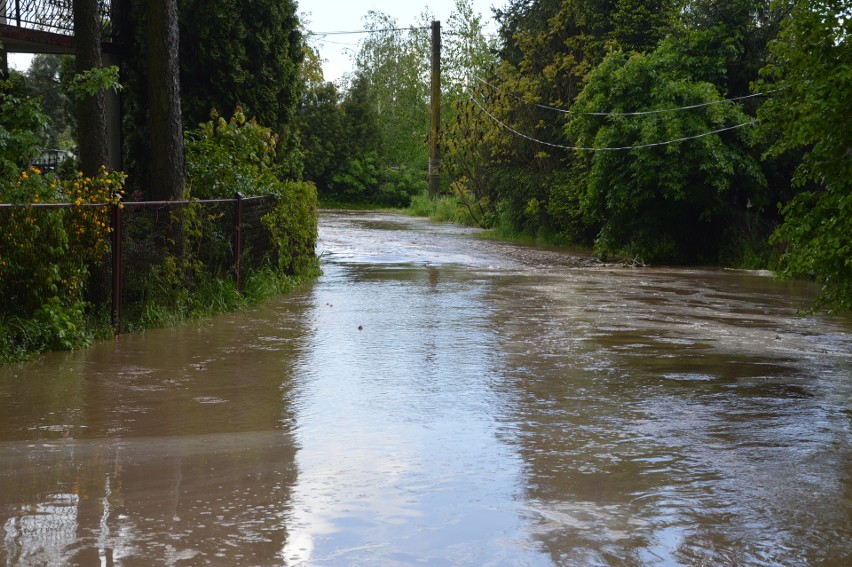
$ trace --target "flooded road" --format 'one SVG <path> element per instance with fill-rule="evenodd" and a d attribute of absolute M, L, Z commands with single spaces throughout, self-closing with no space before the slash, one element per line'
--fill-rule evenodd
<path fill-rule="evenodd" d="M 809 303 L 813 289 L 752 273 L 719 270 L 612 267 L 579 256 L 479 239 L 468 229 L 383 213 L 328 213 L 321 219 L 319 249 L 325 274 L 315 282 L 251 311 L 120 338 L 81 352 L 50 354 L 30 363 L 0 367 L 0 565 L 848 565 L 852 554 L 852 320 L 796 316 Z"/>

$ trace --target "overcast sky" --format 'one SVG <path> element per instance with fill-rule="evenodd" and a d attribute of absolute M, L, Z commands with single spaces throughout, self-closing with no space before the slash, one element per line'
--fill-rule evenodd
<path fill-rule="evenodd" d="M 417 22 L 424 11 L 431 13 L 434 19 L 445 22 L 455 7 L 455 0 L 425 0 L 421 2 L 406 0 L 300 0 L 298 11 L 306 16 L 308 30 L 313 32 L 352 31 L 363 29 L 363 17 L 371 10 L 385 13 L 395 19 L 400 27 L 407 27 Z M 326 80 L 337 80 L 343 73 L 352 70 L 347 50 L 355 50 L 360 36 L 356 35 L 325 36 L 323 40 L 312 42 L 319 49 L 324 61 L 324 73 Z M 493 32 L 494 28 L 491 5 L 503 6 L 508 0 L 471 0 L 474 11 L 481 14 L 488 30 Z M 11 67 L 21 70 L 27 69 L 32 56 L 28 54 L 9 54 L 9 63 Z"/>
<path fill-rule="evenodd" d="M 398 27 L 407 27 L 418 22 L 422 13 L 427 10 L 434 19 L 445 22 L 455 7 L 456 0 L 423 0 L 422 2 L 406 0 L 351 0 L 345 3 L 338 0 L 300 0 L 298 10 L 306 16 L 308 30 L 313 32 L 350 31 L 363 29 L 363 17 L 371 10 L 387 14 L 396 20 Z M 326 80 L 335 80 L 348 71 L 352 70 L 349 57 L 345 50 L 356 50 L 360 35 L 344 35 L 340 36 L 327 36 L 320 41 L 313 42 L 325 60 L 324 73 Z M 481 14 L 487 30 L 493 32 L 495 28 L 491 5 L 501 7 L 509 0 L 472 0 L 473 11 Z"/>

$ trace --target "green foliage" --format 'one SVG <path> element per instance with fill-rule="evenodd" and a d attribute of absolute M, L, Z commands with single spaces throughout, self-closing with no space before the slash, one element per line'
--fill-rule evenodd
<path fill-rule="evenodd" d="M 600 153 L 566 151 L 552 146 L 620 147 L 643 145 L 696 136 L 751 121 L 757 99 L 645 116 L 582 116 L 582 112 L 608 113 L 656 110 L 712 102 L 745 94 L 767 54 L 767 42 L 774 36 L 784 10 L 770 7 L 768 0 L 616 1 L 511 1 L 495 11 L 499 25 L 501 64 L 486 74 L 487 81 L 468 89 L 475 101 L 457 101 L 453 119 L 445 129 L 445 161 L 452 191 L 480 225 L 511 233 L 561 235 L 581 244 L 596 244 L 599 253 L 687 262 L 728 260 L 764 264 L 774 251 L 763 239 L 776 212 L 769 206 L 775 196 L 789 192 L 788 168 L 782 159 L 765 164 L 762 171 L 748 128 L 705 136 L 675 144 Z M 756 216 L 760 231 L 743 226 L 743 216 Z"/>
<path fill-rule="evenodd" d="M 780 261 L 780 272 L 787 277 L 801 277 L 815 279 L 822 287 L 814 307 L 852 311 L 852 195 L 847 181 L 845 191 L 827 190 L 820 192 L 803 192 L 781 208 L 785 220 L 773 236 L 772 242 L 785 246 L 785 251 Z"/>
<path fill-rule="evenodd" d="M 18 75 L 7 81 L 0 81 L 0 183 L 7 181 L 16 182 L 15 178 L 21 167 L 28 165 L 38 154 L 41 148 L 42 133 L 46 126 L 47 120 L 37 99 L 25 95 L 22 77 Z"/>
<path fill-rule="evenodd" d="M 89 69 L 77 74 L 72 78 L 68 87 L 68 93 L 78 98 L 82 98 L 88 96 L 93 96 L 102 90 L 106 90 L 111 89 L 117 92 L 124 88 L 119 81 L 119 68 L 116 66 L 107 66 L 105 67 L 95 68 Z"/>
<path fill-rule="evenodd" d="M 837 0 L 822 0 L 815 2 L 793 1 L 790 15 L 778 40 L 771 44 L 772 60 L 762 72 L 764 79 L 756 86 L 762 90 L 777 89 L 759 111 L 764 136 L 777 136 L 766 154 L 769 158 L 793 151 L 806 151 L 796 171 L 794 183 L 805 190 L 780 208 L 785 221 L 774 236 L 774 242 L 786 248 L 779 267 L 785 277 L 812 277 L 823 286 L 816 305 L 846 310 L 852 309 L 852 160 L 849 153 L 852 146 L 852 134 L 846 125 L 852 123 L 852 26 L 847 3 Z"/>
<path fill-rule="evenodd" d="M 298 117 L 301 138 L 300 145 L 304 160 L 303 178 L 314 182 L 322 195 L 330 195 L 334 193 L 333 177 L 345 166 L 347 152 L 353 148 L 345 142 L 349 139 L 344 132 L 344 120 L 343 111 L 340 105 L 340 96 L 334 84 L 321 81 L 321 68 L 318 69 L 319 79 L 308 84 L 299 107 Z M 310 51 L 313 61 L 318 57 L 314 51 Z"/>
<path fill-rule="evenodd" d="M 441 64 L 442 86 L 442 120 L 448 121 L 453 119 L 452 105 L 460 100 L 467 100 L 466 89 L 477 82 L 478 78 L 484 76 L 498 64 L 495 55 L 497 47 L 493 39 L 486 36 L 482 15 L 474 11 L 470 0 L 456 0 L 454 9 L 446 22 L 442 24 L 442 59 Z"/>
<path fill-rule="evenodd" d="M 374 193 L 379 184 L 379 160 L 377 152 L 371 152 L 360 157 L 354 157 L 349 160 L 345 169 L 333 177 L 334 186 L 342 188 L 336 193 L 343 199 L 355 202 L 367 200 L 370 193 Z"/>
<path fill-rule="evenodd" d="M 368 103 L 379 118 L 376 124 L 378 132 L 378 152 L 385 164 L 392 165 L 427 163 L 428 158 L 428 146 L 424 143 L 429 127 L 429 83 L 424 78 L 429 76 L 431 47 L 428 31 L 413 28 L 409 31 L 399 31 L 397 21 L 384 13 L 370 11 L 365 18 L 365 29 L 374 31 L 362 40 L 355 62 L 359 86 L 368 89 Z M 362 137 L 355 137 L 355 143 L 359 143 Z"/>
<path fill-rule="evenodd" d="M 304 48 L 294 0 L 228 0 L 212 3 L 195 0 L 179 0 L 180 74 L 181 106 L 185 128 L 191 129 L 208 120 L 211 107 L 226 112 L 240 105 L 247 116 L 270 128 L 277 138 L 275 157 L 283 176 L 289 179 L 299 179 L 303 163 L 298 148 L 298 131 L 294 119 L 302 87 L 300 71 Z M 150 144 L 147 71 L 145 66 L 148 38 L 146 32 L 146 2 L 132 2 L 120 23 L 125 52 L 121 70 L 123 83 L 127 86 L 122 102 L 124 126 L 124 162 L 129 171 L 136 190 L 148 191 Z"/>
<path fill-rule="evenodd" d="M 433 198 L 429 196 L 427 191 L 411 197 L 411 203 L 405 212 L 412 216 L 428 217 L 433 220 L 443 222 L 451 222 L 468 226 L 479 226 L 479 221 L 470 215 L 469 208 L 456 197 L 451 195 L 443 195 Z"/>
<path fill-rule="evenodd" d="M 101 261 L 108 250 L 111 229 L 109 225 L 109 206 L 117 201 L 124 179 L 123 173 L 102 171 L 94 178 L 86 178 L 79 174 L 68 180 L 59 179 L 53 174 L 43 174 L 33 168 L 20 173 L 16 181 L 0 181 L 0 202 L 20 204 L 24 206 L 0 209 L 4 229 L 0 234 L 0 295 L 3 299 L 0 310 L 0 360 L 19 358 L 23 353 L 82 347 L 91 340 L 93 332 L 83 316 L 87 306 L 84 296 L 90 265 Z M 76 206 L 69 208 L 39 208 L 31 205 L 39 203 L 69 203 Z M 100 203 L 98 207 L 84 207 L 92 203 Z"/>
<path fill-rule="evenodd" d="M 271 130 L 246 119 L 239 107 L 228 122 L 214 113 L 211 120 L 188 134 L 186 143 L 189 183 L 193 198 L 232 197 L 236 190 L 247 196 L 273 195 L 277 201 L 275 210 L 263 218 L 262 222 L 272 234 L 277 258 L 277 267 L 282 274 L 297 275 L 313 271 L 316 263 L 314 250 L 317 236 L 317 193 L 314 183 L 283 180 L 282 166 L 275 159 L 278 139 Z M 204 232 L 189 215 L 193 212 L 189 207 L 181 221 L 184 233 Z"/>
<path fill-rule="evenodd" d="M 237 191 L 246 196 L 272 194 L 281 177 L 281 168 L 276 159 L 278 137 L 268 128 L 247 120 L 241 108 L 237 107 L 232 117 L 227 121 L 214 110 L 209 121 L 186 133 L 185 145 L 188 180 L 192 196 L 199 199 L 232 198 Z"/>
<path fill-rule="evenodd" d="M 731 195 L 735 186 L 749 199 L 762 187 L 763 179 L 756 161 L 750 158 L 743 143 L 733 131 L 666 145 L 604 152 L 581 152 L 580 160 L 583 182 L 577 187 L 580 209 L 586 221 L 600 227 L 595 246 L 599 253 L 641 258 L 645 260 L 717 260 L 721 231 L 720 216 L 735 204 Z M 639 146 L 700 135 L 720 129 L 748 123 L 751 119 L 733 104 L 715 104 L 680 112 L 667 112 L 638 116 L 611 115 L 603 117 L 580 113 L 607 112 L 629 112 L 636 109 L 657 110 L 711 103 L 722 98 L 712 84 L 697 80 L 681 65 L 678 41 L 667 41 L 648 55 L 612 52 L 591 74 L 587 85 L 573 107 L 577 113 L 566 129 L 567 135 L 581 147 L 612 148 Z"/>
<path fill-rule="evenodd" d="M 318 263 L 315 253 L 318 227 L 317 194 L 315 184 L 308 182 L 286 182 L 277 186 L 274 194 L 277 202 L 274 211 L 264 216 L 260 221 L 271 233 L 278 260 L 276 268 L 279 273 L 292 276 L 303 276 L 318 274 Z"/>
<path fill-rule="evenodd" d="M 194 125 L 205 121 L 211 108 L 228 109 L 239 106 L 279 136 L 279 151 L 276 155 L 288 178 L 299 178 L 301 165 L 296 151 L 297 135 L 294 119 L 301 92 L 300 68 L 304 55 L 303 40 L 296 11 L 298 5 L 292 0 L 226 0 L 214 3 L 198 0 L 179 0 L 180 27 L 181 94 L 185 125 Z"/>
<path fill-rule="evenodd" d="M 305 159 L 305 178 L 315 182 L 324 201 L 346 202 L 358 205 L 407 206 L 412 196 L 418 194 L 425 187 L 429 151 L 430 97 L 431 40 L 428 14 L 421 15 L 418 25 L 406 30 L 399 29 L 396 21 L 386 14 L 370 11 L 365 18 L 365 27 L 375 31 L 362 41 L 355 57 L 355 71 L 346 78 L 345 85 L 339 93 L 335 85 L 323 81 L 318 56 L 314 49 L 306 48 L 306 64 L 303 70 L 307 86 L 299 110 L 302 147 Z M 442 34 L 442 116 L 444 121 L 453 119 L 452 101 L 464 96 L 463 88 L 495 63 L 491 44 L 484 37 L 481 15 L 474 13 L 469 0 L 458 0 Z"/>
<path fill-rule="evenodd" d="M 382 177 L 378 189 L 378 193 L 375 200 L 378 204 L 393 207 L 407 207 L 414 196 L 423 192 L 427 186 L 427 172 L 425 168 L 419 168 L 402 165 L 398 167 L 385 169 L 382 173 Z"/>
<path fill-rule="evenodd" d="M 67 92 L 64 82 L 74 75 L 73 66 L 73 57 L 48 54 L 39 54 L 34 57 L 26 76 L 26 84 L 29 96 L 35 98 L 40 96 L 42 110 L 48 119 L 41 147 L 72 150 L 76 143 L 74 138 L 76 127 L 75 107 Z"/>

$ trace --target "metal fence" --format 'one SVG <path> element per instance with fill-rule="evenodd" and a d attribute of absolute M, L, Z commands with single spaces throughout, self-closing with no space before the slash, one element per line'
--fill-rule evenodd
<path fill-rule="evenodd" d="M 200 261 L 207 276 L 233 280 L 239 289 L 248 270 L 277 264 L 277 255 L 270 233 L 260 220 L 275 208 L 276 202 L 273 196 L 245 197 L 239 196 L 233 199 L 186 201 L 163 201 L 123 202 L 119 204 L 30 204 L 22 205 L 0 204 L 0 227 L 5 226 L 4 213 L 25 207 L 46 214 L 51 210 L 81 206 L 100 210 L 108 209 L 112 231 L 109 251 L 101 264 L 94 267 L 87 295 L 93 303 L 110 305 L 115 333 L 120 333 L 124 322 L 138 317 L 150 288 L 150 278 L 169 256 L 180 257 L 190 254 Z"/>
<path fill-rule="evenodd" d="M 0 0 L 0 24 L 64 35 L 73 35 L 73 0 Z M 98 7 L 103 27 L 102 36 L 106 39 L 112 37 L 112 0 L 98 0 Z"/>

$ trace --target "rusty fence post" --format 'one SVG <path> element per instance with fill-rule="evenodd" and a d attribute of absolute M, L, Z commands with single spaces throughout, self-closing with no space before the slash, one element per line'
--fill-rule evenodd
<path fill-rule="evenodd" d="M 242 245 L 243 205 L 243 195 L 237 191 L 235 206 L 235 232 L 234 239 L 235 261 L 235 282 L 237 290 L 241 290 L 241 267 Z"/>
<path fill-rule="evenodd" d="M 122 274 L 122 231 L 123 227 L 122 218 L 122 207 L 120 201 L 111 205 L 112 250 L 112 322 L 115 334 L 117 335 L 121 333 L 121 316 Z"/>

